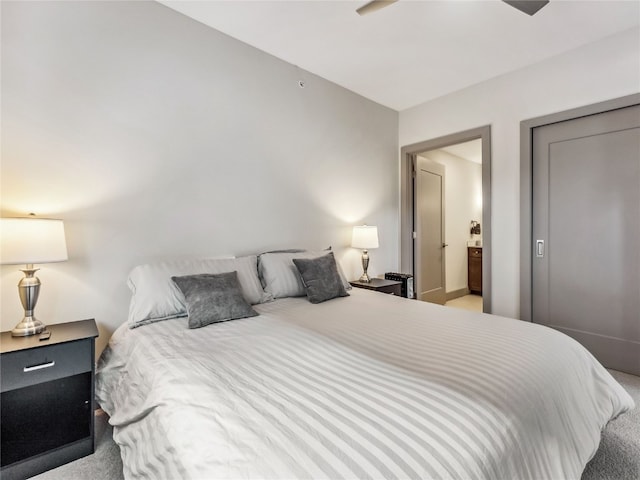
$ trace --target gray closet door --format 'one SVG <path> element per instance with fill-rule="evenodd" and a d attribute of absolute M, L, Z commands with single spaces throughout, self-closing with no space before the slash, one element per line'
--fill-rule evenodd
<path fill-rule="evenodd" d="M 640 105 L 625 108 L 536 128 L 533 132 L 532 320 L 560 330 L 578 340 L 607 367 L 639 375 L 640 371 Z"/>
<path fill-rule="evenodd" d="M 444 218 L 444 186 L 445 166 L 423 157 L 417 157 L 415 197 L 415 224 L 416 238 L 415 242 L 416 280 L 417 299 L 442 305 L 446 303 L 445 272 Z"/>

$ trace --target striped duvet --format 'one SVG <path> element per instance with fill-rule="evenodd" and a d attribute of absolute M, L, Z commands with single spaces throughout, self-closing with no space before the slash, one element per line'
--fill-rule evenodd
<path fill-rule="evenodd" d="M 124 325 L 116 331 L 99 362 L 96 388 L 98 401 L 111 417 L 115 440 L 121 447 L 125 478 L 184 479 L 312 479 L 414 478 L 419 479 L 577 479 L 598 446 L 601 429 L 612 418 L 634 406 L 631 398 L 587 351 L 568 336 L 539 325 L 418 302 L 354 288 L 350 296 L 312 305 L 304 298 L 287 298 L 255 306 L 260 316 L 188 330 L 186 318 L 163 321 L 131 330 Z"/>

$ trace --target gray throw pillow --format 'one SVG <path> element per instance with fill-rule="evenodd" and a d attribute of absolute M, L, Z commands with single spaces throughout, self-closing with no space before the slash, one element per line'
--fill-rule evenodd
<path fill-rule="evenodd" d="M 174 277 L 170 277 L 183 294 L 186 301 L 189 328 L 199 328 L 214 323 L 259 315 L 244 298 L 238 276 L 237 271 L 217 274 L 203 274 Z"/>
<path fill-rule="evenodd" d="M 311 303 L 320 303 L 333 298 L 349 296 L 343 284 L 337 268 L 333 253 L 331 252 L 326 255 L 320 257 L 308 259 L 306 258 L 292 259 L 302 278 L 307 296 Z"/>

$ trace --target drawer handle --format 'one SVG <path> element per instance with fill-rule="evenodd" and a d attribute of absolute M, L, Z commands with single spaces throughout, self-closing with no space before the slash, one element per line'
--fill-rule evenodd
<path fill-rule="evenodd" d="M 25 373 L 29 372 L 43 369 L 52 367 L 55 365 L 55 361 L 45 363 L 41 364 L 32 366 L 24 367 L 23 370 Z"/>

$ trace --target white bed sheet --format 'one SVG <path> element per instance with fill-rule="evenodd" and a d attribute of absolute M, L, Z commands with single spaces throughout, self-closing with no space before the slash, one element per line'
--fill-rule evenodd
<path fill-rule="evenodd" d="M 323 478 L 577 479 L 598 447 L 601 431 L 608 421 L 633 406 L 632 398 L 584 348 L 567 336 L 546 327 L 520 321 L 438 306 L 354 288 L 349 296 L 312 306 L 305 298 L 288 298 L 255 306 L 260 316 L 188 330 L 186 318 L 169 320 L 130 330 L 124 324 L 113 336 L 98 365 L 96 395 L 114 427 L 114 438 L 122 450 L 125 478 L 206 479 Z"/>

